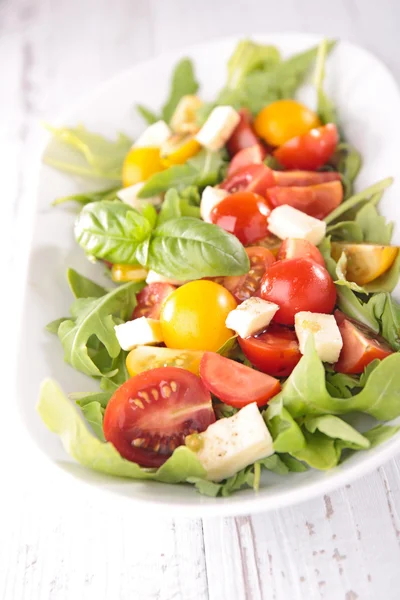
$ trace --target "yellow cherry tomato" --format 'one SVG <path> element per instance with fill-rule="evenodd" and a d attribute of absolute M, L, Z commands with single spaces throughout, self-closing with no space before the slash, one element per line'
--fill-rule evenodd
<path fill-rule="evenodd" d="M 257 116 L 253 124 L 256 133 L 271 146 L 280 146 L 292 138 L 306 133 L 312 129 L 321 126 L 321 123 L 316 113 L 315 113 L 302 104 L 294 100 L 287 99 L 274 102 L 263 108 Z"/>
<path fill-rule="evenodd" d="M 125 282 L 134 281 L 138 282 L 146 279 L 148 271 L 142 267 L 138 265 L 118 264 L 114 264 L 111 269 L 111 277 L 114 282 Z"/>
<path fill-rule="evenodd" d="M 225 321 L 228 313 L 236 308 L 237 304 L 230 292 L 220 285 L 214 282 L 206 280 L 199 280 L 185 284 L 170 294 L 163 304 L 160 317 L 161 326 L 165 345 L 169 348 L 211 351 L 216 351 L 233 335 L 232 331 L 225 326 Z"/>
<path fill-rule="evenodd" d="M 154 174 L 164 169 L 161 160 L 159 147 L 139 147 L 131 149 L 125 158 L 122 170 L 123 187 L 127 187 L 146 180 Z"/>
<path fill-rule="evenodd" d="M 139 346 L 131 351 L 126 358 L 126 364 L 128 372 L 132 377 L 141 372 L 160 367 L 164 367 L 171 366 L 183 368 L 197 375 L 199 374 L 200 362 L 204 352 L 191 350 L 176 350 L 168 348 L 159 347 Z"/>
<path fill-rule="evenodd" d="M 346 278 L 350 281 L 354 282 L 361 286 L 373 281 L 387 271 L 393 264 L 398 254 L 399 248 L 392 246 L 383 246 L 371 244 L 350 244 L 333 242 L 331 249 L 332 256 L 337 262 L 344 251 L 347 259 Z"/>
<path fill-rule="evenodd" d="M 202 147 L 192 135 L 185 135 L 175 134 L 168 139 L 161 147 L 161 161 L 163 166 L 167 168 L 173 165 L 183 164 L 189 159 L 198 153 Z"/>

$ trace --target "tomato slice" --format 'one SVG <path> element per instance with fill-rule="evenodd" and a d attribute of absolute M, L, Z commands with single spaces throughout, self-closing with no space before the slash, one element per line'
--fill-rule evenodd
<path fill-rule="evenodd" d="M 293 171 L 274 171 L 274 175 L 276 186 L 282 187 L 293 186 L 300 187 L 304 186 L 317 185 L 334 181 L 341 181 L 341 177 L 339 173 L 331 171 L 319 172 L 295 170 Z"/>
<path fill-rule="evenodd" d="M 132 315 L 132 319 L 143 317 L 155 319 L 159 319 L 162 305 L 164 301 L 176 288 L 176 287 L 170 284 L 161 282 L 152 283 L 144 287 L 137 296 L 137 304 Z"/>
<path fill-rule="evenodd" d="M 263 276 L 271 264 L 275 263 L 275 258 L 271 251 L 263 247 L 257 246 L 253 246 L 245 249 L 250 261 L 250 269 L 248 273 L 240 276 L 227 276 L 223 278 L 221 284 L 231 292 L 237 302 L 240 303 L 254 295 L 258 288 Z"/>
<path fill-rule="evenodd" d="M 297 337 L 294 331 L 286 327 L 273 323 L 269 325 L 267 331 L 256 336 L 252 336 L 244 339 L 239 337 L 238 341 L 245 355 L 252 364 L 258 369 L 263 372 L 276 377 L 285 377 L 291 374 L 291 373 L 301 358 Z"/>
<path fill-rule="evenodd" d="M 257 194 L 249 192 L 238 192 L 227 197 L 214 207 L 210 214 L 210 219 L 212 223 L 233 234 L 245 245 L 251 244 L 264 237 L 268 234 L 267 219 L 271 211 L 269 204 L 266 199 Z"/>
<path fill-rule="evenodd" d="M 236 408 L 241 408 L 251 403 L 256 402 L 259 407 L 264 406 L 268 400 L 280 392 L 280 382 L 276 379 L 232 360 L 211 352 L 206 352 L 203 357 L 200 364 L 200 376 L 206 388 L 225 403 Z"/>
<path fill-rule="evenodd" d="M 239 112 L 240 120 L 228 141 L 226 145 L 229 153 L 232 157 L 240 151 L 251 146 L 253 146 L 259 142 L 259 138 L 255 133 L 251 125 L 252 119 L 251 113 L 248 109 L 242 108 Z"/>
<path fill-rule="evenodd" d="M 356 283 L 361 286 L 374 280 L 390 269 L 398 254 L 400 248 L 393 246 L 385 246 L 370 244 L 355 244 L 349 243 L 333 242 L 331 252 L 333 258 L 338 261 L 343 251 L 347 257 L 346 278 Z"/>
<path fill-rule="evenodd" d="M 282 243 L 277 256 L 277 260 L 284 260 L 298 258 L 307 258 L 312 260 L 323 267 L 325 267 L 325 262 L 321 253 L 317 247 L 307 240 L 301 239 L 287 238 Z"/>
<path fill-rule="evenodd" d="M 275 181 L 272 169 L 271 169 L 264 164 L 254 164 L 238 168 L 235 172 L 222 182 L 219 187 L 231 193 L 242 191 L 253 192 L 265 196 L 268 188 L 275 185 Z"/>
<path fill-rule="evenodd" d="M 202 351 L 188 350 L 178 350 L 162 347 L 140 346 L 130 351 L 126 359 L 126 364 L 129 375 L 132 377 L 142 372 L 161 367 L 176 367 L 183 368 L 197 375 L 199 374 L 200 361 L 204 353 Z"/>
<path fill-rule="evenodd" d="M 252 146 L 250 146 L 241 150 L 235 155 L 230 163 L 227 174 L 228 178 L 239 169 L 250 165 L 257 164 L 262 164 L 264 159 L 266 155 L 266 151 L 260 142 Z"/>
<path fill-rule="evenodd" d="M 339 140 L 338 130 L 334 124 L 326 124 L 328 125 L 313 129 L 307 133 L 293 138 L 275 150 L 273 154 L 280 164 L 289 169 L 294 169 L 315 170 L 322 166 L 327 162 L 334 152 Z"/>
<path fill-rule="evenodd" d="M 301 187 L 273 187 L 268 189 L 266 193 L 266 197 L 274 208 L 283 205 L 289 205 L 309 215 L 319 219 L 323 219 L 329 214 L 342 202 L 343 196 L 343 189 L 342 185 L 338 180 L 317 185 Z"/>
<path fill-rule="evenodd" d="M 334 365 L 335 370 L 340 373 L 353 374 L 362 373 L 365 367 L 375 359 L 383 359 L 393 353 L 392 349 L 386 341 L 381 336 L 376 334 L 366 326 L 353 320 L 337 310 L 334 314 L 336 320 L 343 340 L 343 347 L 340 354 L 338 362 Z"/>
<path fill-rule="evenodd" d="M 123 457 L 144 467 L 160 467 L 177 447 L 184 444 L 186 435 L 196 432 L 203 432 L 215 419 L 211 397 L 200 379 L 190 372 L 174 367 L 164 367 L 141 373 L 125 382 L 113 395 L 107 406 L 104 417 L 104 434 L 107 441 L 111 442 Z"/>

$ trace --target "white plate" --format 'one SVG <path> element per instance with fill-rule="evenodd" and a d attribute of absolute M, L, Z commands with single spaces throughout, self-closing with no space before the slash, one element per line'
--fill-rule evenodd
<path fill-rule="evenodd" d="M 24 365 L 24 376 L 17 381 L 18 400 L 23 420 L 31 436 L 49 458 L 80 482 L 93 484 L 97 494 L 102 490 L 112 491 L 120 497 L 144 504 L 142 508 L 154 506 L 171 514 L 196 516 L 238 514 L 274 509 L 305 500 L 328 491 L 364 474 L 400 451 L 400 434 L 385 444 L 370 451 L 357 453 L 341 465 L 327 473 L 314 471 L 282 477 L 266 473 L 260 493 L 244 490 L 228 498 L 213 499 L 200 496 L 193 487 L 117 479 L 86 470 L 72 462 L 64 451 L 58 439 L 45 428 L 34 409 L 41 379 L 48 376 L 55 378 L 66 392 L 96 389 L 96 384 L 64 363 L 61 347 L 56 337 L 44 331 L 45 324 L 56 317 L 67 315 L 71 299 L 64 273 L 69 266 L 94 278 L 101 278 L 102 268 L 88 263 L 74 241 L 72 231 L 75 210 L 71 207 L 53 208 L 49 205 L 55 197 L 78 191 L 83 185 L 43 165 L 41 170 L 36 219 L 30 253 L 30 262 L 22 324 L 19 363 Z M 346 42 L 341 42 L 329 58 L 326 86 L 328 92 L 338 107 L 341 121 L 348 138 L 362 153 L 365 164 L 356 182 L 359 189 L 389 175 L 398 176 L 400 171 L 397 144 L 400 134 L 400 96 L 394 80 L 384 65 L 367 51 Z M 168 54 L 138 65 L 107 82 L 76 106 L 62 122 L 72 124 L 83 123 L 90 129 L 112 137 L 120 130 L 137 137 L 144 125 L 133 109 L 134 102 L 140 102 L 158 110 L 167 93 L 171 71 L 179 58 L 186 55 L 194 59 L 203 97 L 211 99 L 225 80 L 226 62 L 239 38 L 230 38 Z M 277 45 L 286 56 L 317 44 L 320 37 L 308 35 L 279 34 L 264 36 L 254 36 L 256 40 Z M 397 222 L 400 210 L 400 190 L 397 182 L 386 194 L 381 204 L 381 212 Z M 312 99 L 312 91 L 306 89 L 302 92 Z M 400 241 L 399 230 L 395 234 L 396 243 Z"/>

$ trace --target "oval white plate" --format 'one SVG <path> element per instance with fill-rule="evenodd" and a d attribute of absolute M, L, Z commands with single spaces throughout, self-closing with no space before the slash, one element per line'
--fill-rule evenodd
<path fill-rule="evenodd" d="M 190 486 L 124 480 L 101 475 L 84 469 L 70 460 L 56 437 L 46 430 L 34 409 L 41 379 L 49 376 L 55 378 L 67 392 L 97 389 L 95 382 L 75 371 L 63 362 L 62 350 L 57 338 L 44 331 L 45 323 L 68 313 L 71 298 L 65 278 L 65 270 L 70 266 L 97 280 L 101 278 L 102 268 L 88 263 L 74 242 L 72 228 L 76 208 L 69 207 L 51 208 L 50 203 L 56 197 L 82 190 L 82 184 L 43 165 L 40 175 L 36 222 L 30 252 L 30 262 L 22 324 L 23 337 L 20 344 L 19 364 L 25 364 L 24 375 L 17 382 L 18 400 L 23 420 L 33 439 L 50 459 L 80 482 L 90 483 L 98 494 L 102 490 L 112 491 L 120 497 L 171 513 L 194 516 L 240 514 L 279 508 L 326 492 L 364 474 L 400 451 L 400 434 L 384 445 L 370 451 L 357 453 L 337 468 L 325 473 L 312 470 L 283 477 L 266 473 L 259 494 L 246 489 L 228 498 L 213 499 L 201 496 Z M 400 170 L 396 142 L 400 134 L 400 123 L 397 116 L 400 111 L 400 96 L 394 80 L 384 65 L 364 50 L 346 42 L 340 42 L 330 57 L 327 72 L 326 89 L 338 107 L 341 122 L 348 138 L 363 154 L 364 165 L 357 182 L 359 190 L 389 175 L 397 176 Z M 231 38 L 168 54 L 138 65 L 110 80 L 77 105 L 61 123 L 76 124 L 82 122 L 90 129 L 114 137 L 118 130 L 136 137 L 144 126 L 132 107 L 137 101 L 158 110 L 167 94 L 171 72 L 178 59 L 187 54 L 194 60 L 203 98 L 212 99 L 225 80 L 227 60 L 238 40 Z M 319 43 L 320 37 L 308 35 L 277 34 L 265 36 L 253 36 L 256 40 L 277 45 L 286 56 Z M 386 193 L 381 205 L 381 212 L 397 222 L 400 213 L 399 202 L 400 190 L 397 183 Z M 312 88 L 306 88 L 301 92 L 312 100 Z M 396 243 L 400 241 L 399 230 L 395 234 Z"/>

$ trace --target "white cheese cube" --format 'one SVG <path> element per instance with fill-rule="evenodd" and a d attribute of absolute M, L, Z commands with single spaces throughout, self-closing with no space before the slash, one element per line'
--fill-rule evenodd
<path fill-rule="evenodd" d="M 210 425 L 206 431 L 196 436 L 200 448 L 197 452 L 197 456 L 207 473 L 207 480 L 220 481 L 233 475 L 245 467 L 274 453 L 273 441 L 256 404 L 252 403 L 244 407 L 231 417 L 221 419 Z M 191 447 L 190 436 L 187 437 L 187 446 Z"/>
<path fill-rule="evenodd" d="M 334 363 L 338 361 L 343 344 L 342 338 L 337 324 L 333 315 L 303 311 L 295 314 L 295 329 L 299 342 L 300 352 L 304 354 L 308 337 L 313 334 L 316 351 L 319 357 L 323 362 Z"/>
<path fill-rule="evenodd" d="M 144 182 L 140 182 L 131 186 L 120 189 L 116 194 L 119 199 L 123 202 L 131 206 L 137 210 L 141 211 L 144 204 L 149 203 L 155 206 L 161 204 L 163 199 L 161 195 L 159 195 L 144 199 L 139 198 L 138 195 L 144 185 Z"/>
<path fill-rule="evenodd" d="M 148 127 L 139 137 L 133 145 L 134 148 L 141 147 L 159 147 L 171 136 L 171 131 L 168 125 L 164 121 L 160 120 L 153 124 Z"/>
<path fill-rule="evenodd" d="M 230 194 L 225 190 L 209 186 L 204 189 L 201 199 L 200 210 L 201 218 L 205 221 L 211 223 L 210 215 L 212 210 L 216 206 L 225 198 Z"/>
<path fill-rule="evenodd" d="M 163 339 L 160 322 L 157 320 L 144 317 L 140 317 L 131 321 L 118 325 L 114 327 L 117 339 L 122 349 L 127 351 L 142 345 L 152 345 L 162 343 Z"/>
<path fill-rule="evenodd" d="M 251 297 L 238 306 L 235 310 L 231 311 L 228 315 L 225 322 L 227 328 L 234 330 L 241 338 L 245 338 L 263 330 L 268 326 L 279 307 L 276 303 L 269 302 L 257 297 Z"/>
<path fill-rule="evenodd" d="M 178 286 L 185 284 L 188 281 L 174 279 L 172 278 L 168 278 L 157 273 L 153 270 L 149 270 L 146 280 L 147 285 L 148 284 L 155 283 L 167 283 L 171 285 Z"/>
<path fill-rule="evenodd" d="M 319 244 L 325 235 L 326 231 L 326 223 L 323 221 L 310 216 L 288 205 L 283 205 L 274 209 L 271 213 L 268 220 L 268 227 L 271 232 L 281 239 L 291 238 L 306 239 L 315 245 Z"/>
<path fill-rule="evenodd" d="M 203 146 L 212 151 L 217 151 L 223 147 L 240 121 L 240 117 L 237 111 L 229 106 L 219 106 L 214 108 L 205 123 L 197 134 L 195 139 Z"/>
<path fill-rule="evenodd" d="M 172 130 L 178 133 L 194 133 L 199 129 L 196 123 L 196 112 L 204 102 L 196 95 L 185 95 L 179 101 L 171 118 L 170 123 Z"/>

